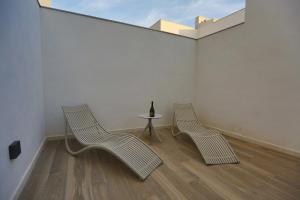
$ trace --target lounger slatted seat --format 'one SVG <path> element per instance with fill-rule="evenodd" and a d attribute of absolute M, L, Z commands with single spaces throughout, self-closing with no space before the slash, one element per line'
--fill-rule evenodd
<path fill-rule="evenodd" d="M 162 160 L 160 158 L 151 148 L 138 138 L 133 135 L 124 133 L 118 134 L 111 133 L 105 130 L 96 119 L 93 115 L 88 106 L 85 103 L 84 105 L 68 107 L 66 106 L 62 106 L 65 118 L 66 127 L 65 136 L 65 144 L 68 152 L 73 155 L 77 155 L 87 150 L 92 149 L 99 149 L 107 151 L 122 161 L 132 170 L 137 174 L 140 179 L 145 180 L 158 166 L 162 164 Z M 75 137 L 84 147 L 78 151 L 72 151 L 68 143 L 68 133 L 73 133 Z"/>
<path fill-rule="evenodd" d="M 193 141 L 195 143 L 203 158 L 205 163 L 208 165 L 215 164 L 220 164 L 239 163 L 239 160 L 230 145 L 227 141 L 219 131 L 205 128 L 198 120 L 194 110 L 192 104 L 174 104 L 174 111 L 172 127 L 172 131 L 173 137 L 183 133 L 187 134 Z M 179 131 L 175 133 L 175 129 L 176 127 Z"/>

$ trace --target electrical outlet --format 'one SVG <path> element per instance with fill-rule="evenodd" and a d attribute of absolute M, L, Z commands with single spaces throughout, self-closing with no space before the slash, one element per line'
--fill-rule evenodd
<path fill-rule="evenodd" d="M 19 140 L 17 141 L 15 141 L 9 145 L 9 156 L 11 160 L 14 159 L 15 159 L 20 155 L 21 151 L 21 145 Z"/>

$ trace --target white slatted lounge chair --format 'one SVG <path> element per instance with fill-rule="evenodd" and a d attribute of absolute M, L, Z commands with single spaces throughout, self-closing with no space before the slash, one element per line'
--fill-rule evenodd
<path fill-rule="evenodd" d="M 111 133 L 105 130 L 94 117 L 88 106 L 85 104 L 83 105 L 70 107 L 64 106 L 62 108 L 64 113 L 66 125 L 65 138 L 65 144 L 68 152 L 73 155 L 76 155 L 90 149 L 99 149 L 107 151 L 122 161 L 132 170 L 144 181 L 158 166 L 162 164 L 162 161 L 159 157 L 151 148 L 138 138 L 136 136 L 129 134 L 117 134 Z M 74 133 L 75 138 L 85 147 L 80 150 L 76 152 L 72 151 L 68 143 L 68 132 Z"/>
<path fill-rule="evenodd" d="M 202 156 L 204 161 L 207 165 L 216 164 L 239 163 L 239 161 L 236 155 L 230 145 L 220 132 L 215 130 L 208 129 L 204 128 L 197 118 L 194 110 L 192 104 L 174 104 L 174 112 L 172 126 L 172 131 L 173 137 L 183 133 L 187 134 L 193 141 L 196 145 Z M 180 131 L 175 134 L 175 128 L 176 128 Z"/>

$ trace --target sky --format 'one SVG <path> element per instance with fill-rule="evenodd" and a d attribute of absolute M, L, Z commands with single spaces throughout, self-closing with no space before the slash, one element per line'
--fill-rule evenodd
<path fill-rule="evenodd" d="M 194 18 L 197 16 L 204 16 L 210 18 L 221 18 L 245 7 L 245 0 L 52 0 L 52 7 L 60 9 L 84 14 L 112 20 L 119 21 L 140 26 L 149 27 L 160 19 L 164 19 L 186 25 L 194 26 Z"/>

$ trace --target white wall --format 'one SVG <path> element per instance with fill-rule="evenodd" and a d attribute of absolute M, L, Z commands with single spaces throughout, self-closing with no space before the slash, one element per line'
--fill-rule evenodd
<path fill-rule="evenodd" d="M 150 101 L 154 99 L 156 111 L 164 115 L 163 120 L 156 121 L 156 125 L 169 125 L 172 105 L 175 101 L 189 102 L 193 101 L 195 82 L 194 74 L 195 68 L 195 52 L 196 44 L 195 40 L 151 30 L 73 14 L 42 8 L 42 23 L 43 59 L 46 123 L 47 134 L 63 134 L 63 116 L 60 105 L 74 105 L 84 103 L 88 103 L 98 119 L 102 120 L 107 129 L 121 129 L 141 127 L 145 126 L 145 121 L 136 117 L 138 114 L 149 111 Z"/>
<path fill-rule="evenodd" d="M 21 181 L 25 172 L 35 153 L 40 145 L 44 135 L 43 89 L 42 84 L 41 51 L 40 22 L 39 7 L 37 1 L 33 0 L 20 1 L 14 0 L 1 0 L 0 13 L 0 82 L 0 177 L 1 181 L 0 186 L 0 200 L 7 200 L 11 198 L 20 181 Z M 15 140 L 21 140 L 22 154 L 15 160 L 10 161 L 8 153 L 8 145 Z"/>
<path fill-rule="evenodd" d="M 299 132 L 300 112 L 300 77 L 300 39 L 299 35 L 300 29 L 299 17 L 300 2 L 296 0 L 281 1 L 277 0 L 252 0 L 247 2 L 246 23 L 233 28 L 196 41 L 190 39 L 117 23 L 46 9 L 39 9 L 36 0 L 17 1 L 7 0 L 1 3 L 0 12 L 1 27 L 0 32 L 0 111 L 0 176 L 2 181 L 0 185 L 0 199 L 8 199 L 13 196 L 44 136 L 44 107 L 46 118 L 46 126 L 48 134 L 63 134 L 63 120 L 60 106 L 88 103 L 98 118 L 103 120 L 105 126 L 110 129 L 118 129 L 143 127 L 146 122 L 136 117 L 139 113 L 148 111 L 151 99 L 155 101 L 156 110 L 166 116 L 157 125 L 169 125 L 172 102 L 193 102 L 196 92 L 196 106 L 201 119 L 212 125 L 300 152 L 300 136 Z M 22 153 L 18 159 L 10 161 L 8 157 L 8 145 L 15 140 L 21 140 Z M 40 13 L 42 18 L 40 28 Z"/>
<path fill-rule="evenodd" d="M 197 109 L 202 120 L 216 127 L 232 131 L 290 149 L 300 152 L 300 108 L 299 104 L 300 100 L 300 39 L 299 35 L 300 31 L 300 1 L 296 0 L 283 1 L 279 0 L 248 0 L 246 8 L 246 23 L 236 27 L 198 40 L 197 65 Z"/>

